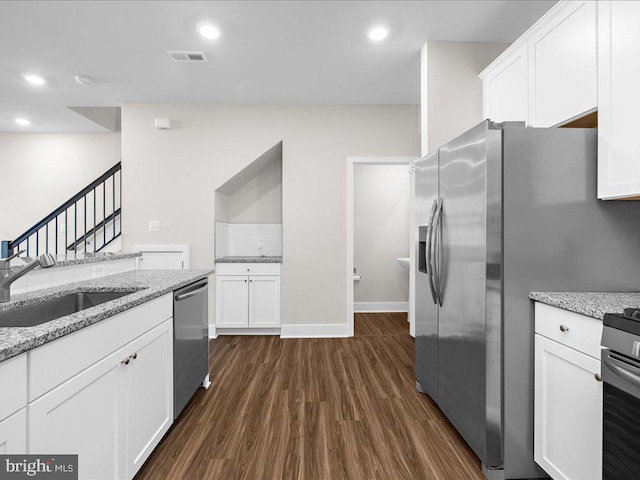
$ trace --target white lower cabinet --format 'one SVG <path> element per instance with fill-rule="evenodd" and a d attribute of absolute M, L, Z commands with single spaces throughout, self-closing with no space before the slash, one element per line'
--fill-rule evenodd
<path fill-rule="evenodd" d="M 78 454 L 79 468 L 79 479 L 118 479 L 125 478 L 125 468 L 123 460 L 125 444 L 121 440 L 125 410 L 124 367 L 120 362 L 124 354 L 123 350 L 114 353 L 43 396 L 28 406 L 29 420 L 28 424 L 29 438 L 28 452 L 32 454 Z"/>
<path fill-rule="evenodd" d="M 126 389 L 125 400 L 126 408 L 126 461 L 127 479 L 133 477 L 168 430 L 173 421 L 173 334 L 172 321 L 170 320 L 131 343 L 126 349 L 131 362 L 125 367 Z"/>
<path fill-rule="evenodd" d="M 28 405 L 28 453 L 79 454 L 79 479 L 131 479 L 139 469 L 173 422 L 173 329 L 171 318 L 126 345 Z"/>
<path fill-rule="evenodd" d="M 582 480 L 598 480 L 602 478 L 602 384 L 600 376 L 600 360 L 567 345 L 535 333 L 535 366 L 534 459 L 553 479 Z M 561 311 L 559 317 L 568 343 L 583 333 L 585 328 L 593 329 L 593 319 L 583 317 L 586 321 L 582 322 L 579 315 Z M 543 316 L 536 307 L 536 332 L 540 324 L 549 325 L 555 319 Z M 555 307 L 544 306 L 544 313 L 555 315 Z"/>
<path fill-rule="evenodd" d="M 249 308 L 248 323 L 250 327 L 264 327 L 268 328 L 275 327 L 280 327 L 280 276 L 255 276 L 249 278 L 249 288 L 248 292 Z"/>
<path fill-rule="evenodd" d="M 17 412 L 0 422 L 0 454 L 22 454 L 26 452 L 27 446 L 27 418 L 26 407 Z"/>
<path fill-rule="evenodd" d="M 222 276 L 218 275 L 216 278 L 216 323 L 219 328 L 244 328 L 248 326 L 248 276 Z"/>
<path fill-rule="evenodd" d="M 268 329 L 281 328 L 281 280 L 279 264 L 222 264 L 217 267 L 216 284 L 216 326 L 220 333 L 224 333 L 224 329 L 234 329 L 233 333 L 238 333 L 237 329 Z"/>

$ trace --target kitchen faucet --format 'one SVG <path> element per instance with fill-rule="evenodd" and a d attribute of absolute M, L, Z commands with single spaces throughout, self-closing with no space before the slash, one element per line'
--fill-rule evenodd
<path fill-rule="evenodd" d="M 47 268 L 56 264 L 56 260 L 54 256 L 50 254 L 46 254 L 40 255 L 37 259 L 29 261 L 26 265 L 19 269 L 11 272 L 10 261 L 25 252 L 22 250 L 4 259 L 0 259 L 0 303 L 4 303 L 10 301 L 10 287 L 12 283 L 24 275 L 38 266 L 42 268 Z"/>

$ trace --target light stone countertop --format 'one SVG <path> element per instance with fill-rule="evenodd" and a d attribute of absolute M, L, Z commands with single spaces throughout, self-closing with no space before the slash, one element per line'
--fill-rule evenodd
<path fill-rule="evenodd" d="M 131 291 L 132 293 L 122 297 L 40 325 L 31 327 L 0 327 L 0 361 L 10 358 L 105 319 L 213 274 L 211 270 L 136 270 L 89 280 L 40 290 L 14 296 L 10 302 L 0 304 L 0 312 L 82 291 L 101 292 L 116 292 Z"/>
<path fill-rule="evenodd" d="M 535 301 L 539 302 L 598 319 L 602 320 L 605 313 L 622 313 L 624 308 L 640 308 L 640 293 L 598 292 L 531 292 L 528 297 Z"/>
<path fill-rule="evenodd" d="M 56 264 L 48 268 L 52 268 L 70 266 L 75 265 L 97 263 L 109 261 L 113 261 L 142 256 L 142 252 L 130 252 L 126 253 L 120 252 L 99 252 L 94 254 L 73 253 L 54 255 L 56 259 Z M 18 259 L 14 259 L 12 262 L 11 270 L 18 270 L 24 266 L 24 262 Z M 39 265 L 36 269 L 40 269 Z M 33 256 L 32 259 L 37 257 Z"/>

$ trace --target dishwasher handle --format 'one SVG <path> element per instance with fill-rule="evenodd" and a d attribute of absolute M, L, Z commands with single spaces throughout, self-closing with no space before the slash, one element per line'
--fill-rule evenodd
<path fill-rule="evenodd" d="M 179 293 L 175 295 L 175 301 L 180 301 L 189 298 L 198 294 L 206 290 L 208 286 L 208 282 L 204 282 L 206 283 L 199 284 L 195 290 L 193 290 L 183 293 Z"/>

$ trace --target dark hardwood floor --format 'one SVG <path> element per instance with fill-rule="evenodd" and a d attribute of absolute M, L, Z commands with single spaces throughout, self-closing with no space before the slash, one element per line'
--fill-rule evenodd
<path fill-rule="evenodd" d="M 138 474 L 135 480 L 180 479 L 260 480 L 265 479 L 350 479 L 440 479 L 463 480 L 482 479 L 479 460 L 428 397 L 415 392 L 413 341 L 409 334 L 405 314 L 356 314 L 355 337 L 342 339 L 283 339 L 265 336 L 223 336 L 211 342 L 210 359 L 212 385 L 208 391 L 201 388 Z"/>

